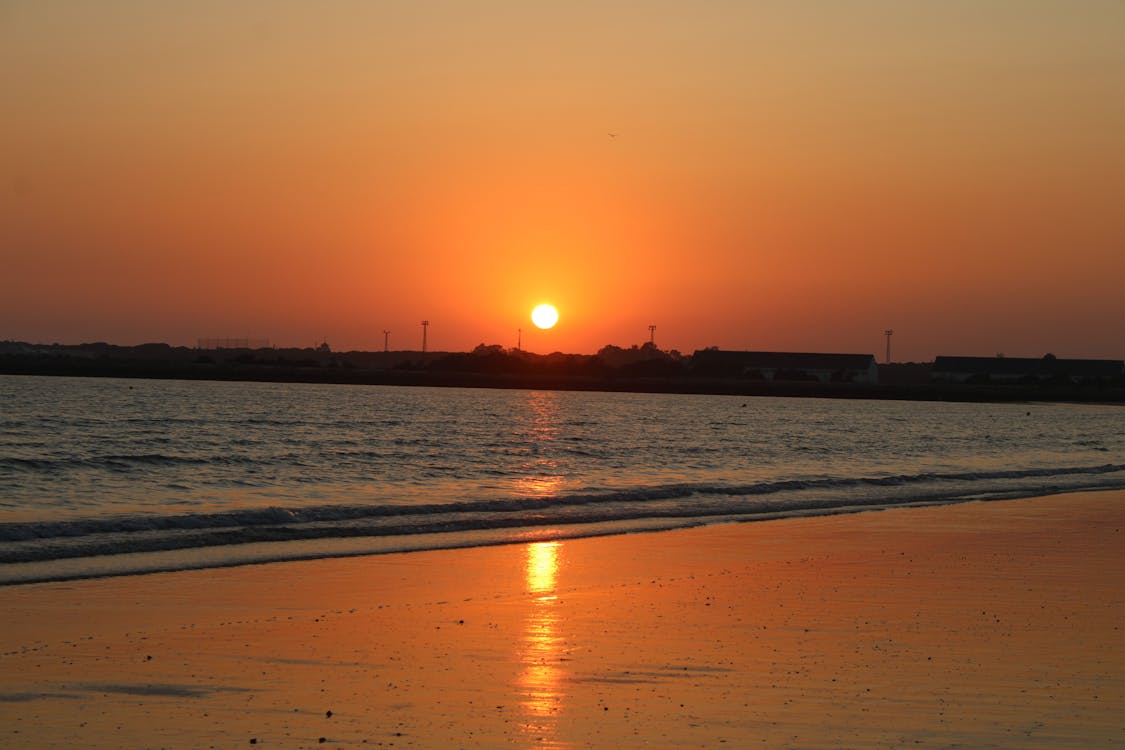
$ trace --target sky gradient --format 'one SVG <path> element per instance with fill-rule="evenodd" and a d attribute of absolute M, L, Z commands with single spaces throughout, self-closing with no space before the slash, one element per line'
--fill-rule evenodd
<path fill-rule="evenodd" d="M 289 347 L 328 341 L 334 349 L 381 349 L 386 328 L 392 349 L 419 349 L 424 318 L 431 350 L 467 350 L 481 343 L 514 346 L 521 327 L 524 349 L 585 353 L 647 341 L 651 323 L 663 349 L 732 348 L 883 353 L 883 329 L 894 328 L 893 359 L 922 361 L 939 354 L 1125 357 L 1125 2 L 1103 1 L 736 2 L 192 2 L 0 2 L 0 340 L 194 344 L 199 337 L 250 337 Z M 536 331 L 528 314 L 540 301 L 555 304 L 562 318 L 551 332 Z"/>

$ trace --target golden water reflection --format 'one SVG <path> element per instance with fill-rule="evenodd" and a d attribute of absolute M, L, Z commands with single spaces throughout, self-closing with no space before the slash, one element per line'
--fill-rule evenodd
<path fill-rule="evenodd" d="M 544 442 L 554 440 L 559 432 L 560 412 L 559 394 L 551 391 L 529 391 L 525 393 L 524 405 L 527 411 L 526 425 L 524 429 L 526 436 L 536 442 Z"/>
<path fill-rule="evenodd" d="M 562 476 L 529 476 L 517 477 L 514 483 L 517 493 L 522 497 L 548 497 L 557 494 L 562 484 Z"/>
<path fill-rule="evenodd" d="M 536 747 L 559 747 L 555 736 L 556 722 L 563 708 L 564 699 L 563 684 L 565 675 L 561 665 L 565 650 L 565 641 L 560 632 L 559 600 L 556 591 L 561 558 L 562 544 L 556 541 L 527 543 L 525 566 L 527 588 L 531 595 L 530 606 L 519 648 L 519 657 L 523 667 L 516 684 L 521 694 L 521 704 L 528 714 L 524 729 Z"/>
<path fill-rule="evenodd" d="M 562 486 L 563 480 L 558 462 L 555 457 L 557 448 L 554 444 L 560 428 L 560 413 L 559 394 L 552 392 L 529 391 L 525 393 L 519 434 L 526 452 L 520 471 L 522 475 L 514 479 L 514 489 L 520 497 L 547 497 L 558 493 Z"/>

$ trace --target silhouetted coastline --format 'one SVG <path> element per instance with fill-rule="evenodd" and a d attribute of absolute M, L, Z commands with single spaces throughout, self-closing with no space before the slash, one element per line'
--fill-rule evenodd
<path fill-rule="evenodd" d="M 331 352 L 325 347 L 314 349 L 203 350 L 159 344 L 120 346 L 102 343 L 73 345 L 42 345 L 0 341 L 0 374 L 25 375 L 414 386 L 630 392 L 981 402 L 1067 401 L 1097 403 L 1125 403 L 1125 377 L 1098 383 L 1046 382 L 968 383 L 933 382 L 932 363 L 878 364 L 878 382 L 822 382 L 792 374 L 774 379 L 710 371 L 699 366 L 699 357 L 661 351 L 649 345 L 627 349 L 606 347 L 596 355 L 553 354 L 543 355 L 483 346 L 470 353 L 400 351 L 388 352 Z"/>

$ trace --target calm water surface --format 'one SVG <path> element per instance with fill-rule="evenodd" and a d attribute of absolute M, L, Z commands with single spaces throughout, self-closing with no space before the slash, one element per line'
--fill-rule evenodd
<path fill-rule="evenodd" d="M 1111 406 L 960 404 L 707 396 L 24 377 L 0 376 L 0 583 L 310 557 L 563 537 L 888 506 L 1125 487 L 1125 411 Z"/>

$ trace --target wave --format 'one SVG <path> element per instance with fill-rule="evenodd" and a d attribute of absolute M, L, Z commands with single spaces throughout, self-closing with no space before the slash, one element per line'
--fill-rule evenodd
<path fill-rule="evenodd" d="M 252 543 L 449 534 L 532 527 L 577 526 L 585 524 L 624 523 L 669 518 L 682 527 L 711 519 L 752 520 L 782 516 L 826 514 L 901 505 L 943 503 L 1095 489 L 1125 488 L 1125 464 L 1100 465 L 975 472 L 924 473 L 857 477 L 830 477 L 759 482 L 747 484 L 690 483 L 598 490 L 539 497 L 487 498 L 415 505 L 378 503 L 305 507 L 268 507 L 209 513 L 134 515 L 49 521 L 0 523 L 0 566 L 113 555 L 199 549 Z"/>
<path fill-rule="evenodd" d="M 111 454 L 93 457 L 36 458 L 0 457 L 0 470 L 40 474 L 76 469 L 118 470 L 131 467 L 145 468 L 179 466 L 192 467 L 196 466 L 219 465 L 239 466 L 260 463 L 257 459 L 227 454 L 208 457 L 194 456 L 182 456 L 154 453 L 143 454 Z"/>

